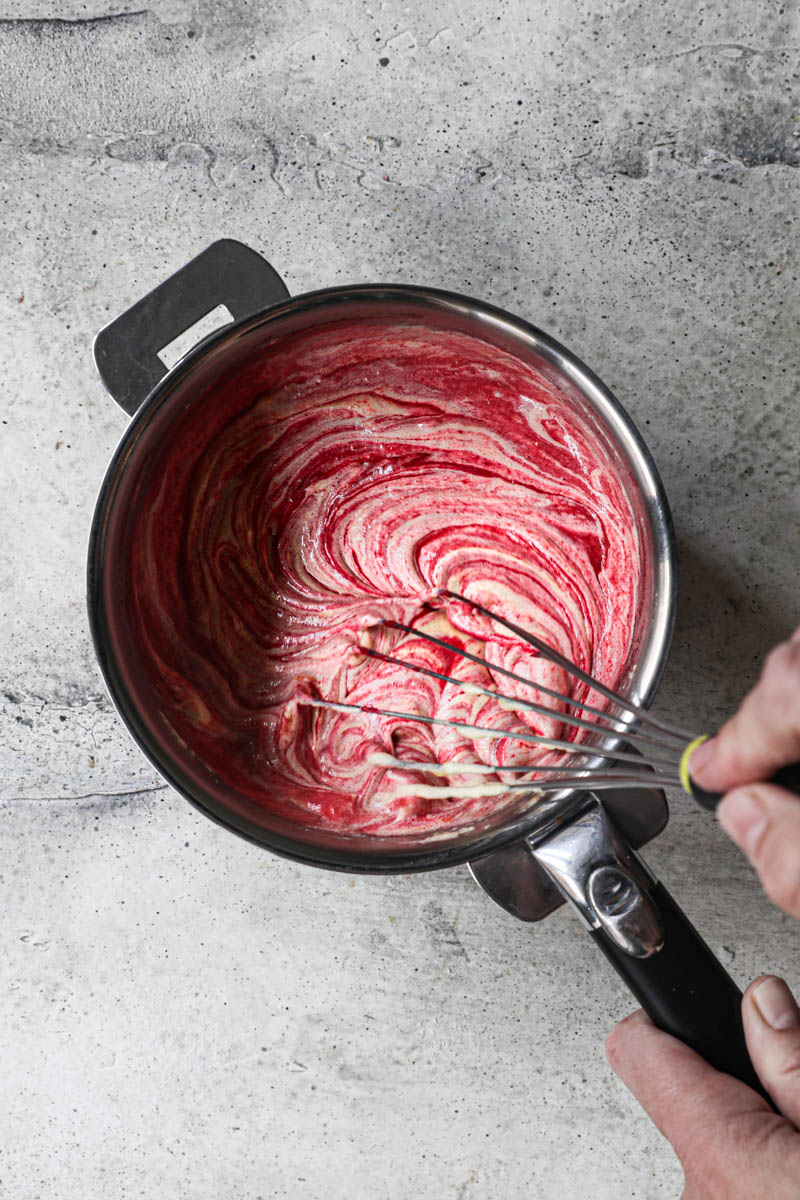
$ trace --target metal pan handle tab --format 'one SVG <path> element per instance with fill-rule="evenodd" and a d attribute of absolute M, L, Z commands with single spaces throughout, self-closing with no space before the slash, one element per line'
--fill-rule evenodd
<path fill-rule="evenodd" d="M 288 298 L 288 289 L 270 264 L 255 251 L 235 240 L 225 239 L 215 242 L 100 331 L 95 338 L 93 350 L 96 366 L 106 389 L 128 415 L 132 416 L 167 371 L 167 367 L 158 353 L 220 306 L 224 306 L 235 321 Z M 226 323 L 225 318 L 214 326 Z"/>

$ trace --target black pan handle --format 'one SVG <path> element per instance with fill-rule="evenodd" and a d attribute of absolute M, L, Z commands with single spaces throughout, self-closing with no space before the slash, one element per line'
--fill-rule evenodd
<path fill-rule="evenodd" d="M 585 808 L 555 831 L 531 846 L 531 853 L 578 912 L 595 942 L 657 1026 L 683 1041 L 717 1069 L 734 1076 L 764 1096 L 745 1044 L 741 1010 L 742 993 L 662 884 L 657 881 L 614 824 L 601 802 L 590 794 Z"/>
<path fill-rule="evenodd" d="M 767 782 L 780 786 L 800 796 L 800 763 L 794 763 L 779 769 Z M 714 812 L 722 798 L 722 793 L 709 792 L 695 783 L 690 776 L 689 781 L 691 793 L 695 800 L 703 807 Z"/>
<path fill-rule="evenodd" d="M 753 1068 L 746 1045 L 741 1014 L 741 991 L 664 886 L 659 882 L 652 887 L 651 898 L 663 925 L 663 947 L 648 958 L 634 957 L 617 944 L 603 928 L 590 930 L 590 935 L 633 993 L 641 1006 L 659 1028 L 678 1038 L 697 1052 L 713 1067 L 742 1081 L 769 1100 Z"/>
<path fill-rule="evenodd" d="M 270 264 L 255 251 L 235 240 L 224 239 L 215 242 L 100 331 L 95 338 L 93 350 L 95 363 L 104 385 L 116 402 L 130 415 L 134 414 L 169 368 L 158 355 L 182 334 L 222 306 L 230 316 L 222 311 L 210 330 L 198 334 L 196 341 L 232 320 L 240 320 L 289 297 L 288 289 Z"/>

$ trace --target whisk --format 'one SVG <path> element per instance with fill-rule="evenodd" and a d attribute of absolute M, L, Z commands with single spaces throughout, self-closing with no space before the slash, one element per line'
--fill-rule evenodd
<path fill-rule="evenodd" d="M 691 754 L 709 736 L 695 734 L 651 712 L 601 683 L 538 637 L 473 600 L 453 591 L 443 589 L 440 597 L 461 602 L 516 635 L 546 659 L 622 710 L 616 715 L 539 683 L 517 672 L 489 661 L 440 637 L 395 620 L 386 620 L 383 626 L 408 633 L 524 685 L 566 707 L 566 711 L 458 679 L 435 670 L 367 647 L 360 647 L 363 654 L 454 685 L 468 692 L 497 700 L 505 706 L 531 711 L 576 729 L 622 736 L 636 753 L 568 741 L 560 738 L 465 723 L 445 718 L 303 696 L 302 703 L 334 711 L 355 712 L 451 728 L 475 739 L 513 739 L 572 756 L 572 763 L 509 765 L 411 760 L 376 752 L 367 760 L 376 765 L 429 775 L 519 773 L 538 776 L 515 782 L 501 782 L 449 789 L 452 795 L 505 795 L 510 791 L 555 792 L 578 787 L 602 789 L 681 786 L 705 808 L 714 810 L 722 795 L 701 789 L 690 777 L 688 767 Z M 771 780 L 800 794 L 800 763 L 781 769 Z M 573 760 L 589 755 L 610 761 L 610 767 L 587 767 Z M 442 789 L 419 784 L 414 792 L 422 797 L 439 794 Z"/>

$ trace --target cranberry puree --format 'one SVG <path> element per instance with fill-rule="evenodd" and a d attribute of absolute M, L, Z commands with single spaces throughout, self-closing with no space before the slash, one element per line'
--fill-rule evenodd
<path fill-rule="evenodd" d="M 631 646 L 640 583 L 641 553 L 633 514 L 604 442 L 549 381 L 516 358 L 472 336 L 379 321 L 333 323 L 284 338 L 238 367 L 196 409 L 177 420 L 148 479 L 139 490 L 130 559 L 134 600 L 133 630 L 144 669 L 174 735 L 224 782 L 266 808 L 304 824 L 389 836 L 468 824 L 514 801 L 495 786 L 526 778 L 503 767 L 558 762 L 558 753 L 504 736 L 485 740 L 450 728 L 309 706 L 304 697 L 359 704 L 577 740 L 582 736 L 557 720 L 510 707 L 469 690 L 475 684 L 550 704 L 546 697 L 413 635 L 381 625 L 386 618 L 405 622 L 581 700 L 587 690 L 462 603 L 437 599 L 442 587 L 464 594 L 531 630 L 612 687 L 619 681 Z M 459 687 L 370 658 L 358 650 L 367 645 L 457 678 Z M 446 770 L 425 774 L 382 763 L 386 757 L 443 763 Z M 476 775 L 458 769 L 461 764 L 488 763 L 492 772 Z"/>

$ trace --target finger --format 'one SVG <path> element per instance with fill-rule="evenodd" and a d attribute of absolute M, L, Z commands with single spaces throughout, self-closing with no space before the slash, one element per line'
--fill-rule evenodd
<path fill-rule="evenodd" d="M 754 1198 L 768 1195 L 776 1200 L 797 1196 L 800 1171 L 800 1137 L 791 1122 L 773 1111 L 763 1098 L 745 1085 L 709 1066 L 702 1058 L 678 1040 L 656 1029 L 641 1010 L 614 1028 L 606 1041 L 608 1060 L 676 1150 L 686 1177 L 685 1198 Z"/>
<path fill-rule="evenodd" d="M 739 709 L 714 738 L 700 746 L 692 755 L 689 766 L 691 776 L 701 786 L 712 791 L 724 792 L 737 785 L 769 778 L 779 767 L 800 759 L 800 629 L 790 640 L 776 647 L 768 656 L 757 686 L 746 696 Z"/>
<path fill-rule="evenodd" d="M 775 1116 L 764 1099 L 744 1084 L 715 1070 L 685 1044 L 656 1028 L 641 1010 L 614 1027 L 606 1040 L 606 1053 L 610 1064 L 649 1115 L 659 1130 L 672 1144 L 684 1167 L 700 1155 L 705 1155 L 710 1168 L 722 1156 L 729 1155 L 730 1132 L 751 1117 L 757 1122 Z"/>
<path fill-rule="evenodd" d="M 800 1010 L 785 982 L 773 976 L 763 976 L 749 986 L 743 998 L 742 1013 L 747 1044 L 753 1064 L 762 1083 L 784 1115 L 796 1126 L 800 1126 Z"/>
<path fill-rule="evenodd" d="M 720 824 L 748 858 L 758 873 L 764 890 L 773 902 L 790 915 L 800 920 L 800 800 L 790 792 L 770 784 L 752 784 L 728 793 L 719 804 L 717 814 Z"/>

